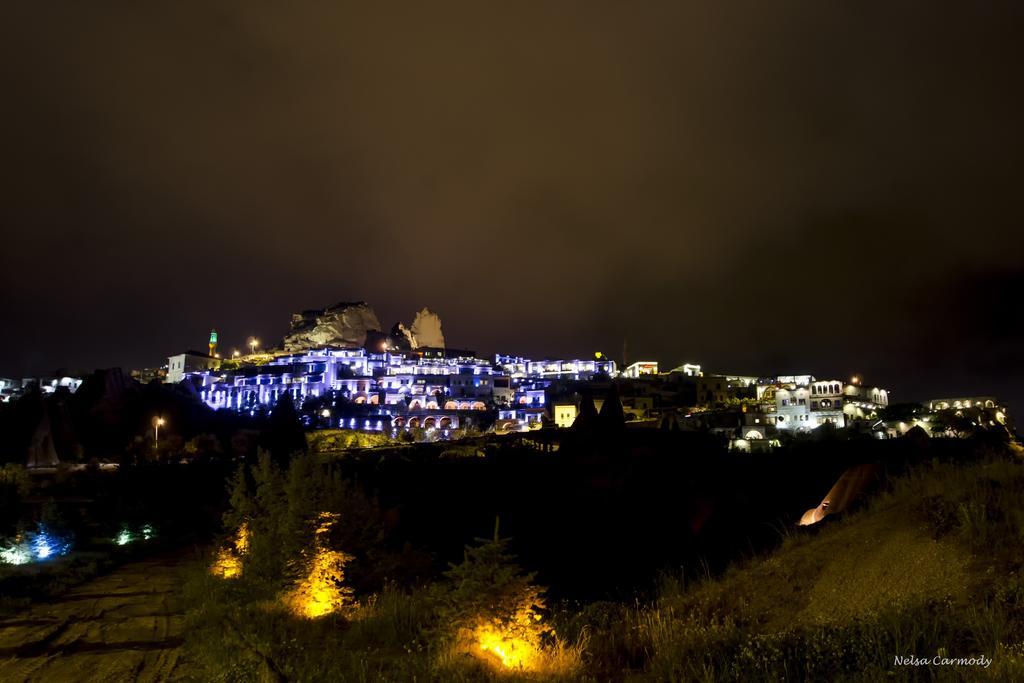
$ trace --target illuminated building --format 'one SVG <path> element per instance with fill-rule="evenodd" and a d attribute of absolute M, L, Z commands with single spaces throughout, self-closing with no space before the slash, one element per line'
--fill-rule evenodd
<path fill-rule="evenodd" d="M 11 398 L 16 396 L 20 392 L 21 386 L 21 381 L 4 378 L 0 378 L 0 402 L 8 402 Z"/>
<path fill-rule="evenodd" d="M 76 392 L 83 382 L 82 377 L 76 377 L 63 375 L 56 377 L 32 377 L 19 380 L 5 379 L 0 379 L 0 401 L 7 402 L 18 397 L 33 388 L 37 388 L 44 395 L 55 393 L 59 389 L 65 389 L 72 393 Z"/>
<path fill-rule="evenodd" d="M 684 364 L 670 370 L 670 373 L 676 373 L 691 377 L 698 377 L 702 375 L 701 366 L 700 364 L 685 363 Z"/>
<path fill-rule="evenodd" d="M 817 380 L 811 375 L 796 376 L 780 377 L 774 392 L 776 407 L 776 427 L 783 430 L 808 431 L 825 424 L 844 427 L 857 420 L 871 419 L 888 404 L 888 391 L 877 387 L 868 387 L 858 384 L 848 384 L 838 380 Z M 784 382 L 792 379 L 808 380 L 804 383 Z"/>
<path fill-rule="evenodd" d="M 655 361 L 638 361 L 627 366 L 622 373 L 624 377 L 633 378 L 638 378 L 642 376 L 658 375 L 658 363 Z"/>
<path fill-rule="evenodd" d="M 855 420 L 866 420 L 876 418 L 879 412 L 889 404 L 888 391 L 882 388 L 862 385 L 858 382 L 844 385 L 843 390 L 843 410 L 848 423 Z"/>
<path fill-rule="evenodd" d="M 1005 410 L 1005 406 L 995 396 L 967 396 L 964 397 L 933 399 L 926 402 L 926 406 L 930 412 L 936 412 L 942 410 L 958 410 L 976 408 L 1001 409 Z"/>
<path fill-rule="evenodd" d="M 337 394 L 354 404 L 371 407 L 367 417 L 337 417 L 339 428 L 382 430 L 386 428 L 459 428 L 461 411 L 485 411 L 489 406 L 508 407 L 500 414 L 522 426 L 540 425 L 547 407 L 546 390 L 554 381 L 583 381 L 615 375 L 615 362 L 606 360 L 556 360 L 534 361 L 520 357 L 497 356 L 494 361 L 448 353 L 369 351 L 363 348 L 326 347 L 273 356 L 264 364 L 243 364 L 236 368 L 220 370 L 219 361 L 194 351 L 169 358 L 168 381 L 190 380 L 204 402 L 212 408 L 248 412 L 270 409 L 286 393 L 298 406 L 308 399 Z"/>
<path fill-rule="evenodd" d="M 754 386 L 755 378 L 742 376 L 719 375 L 702 375 L 696 378 L 696 389 L 697 405 L 706 408 L 725 404 L 734 403 L 742 398 L 753 398 L 757 392 L 750 387 Z"/>
<path fill-rule="evenodd" d="M 776 427 L 783 430 L 802 431 L 808 431 L 819 426 L 817 419 L 812 419 L 810 404 L 810 390 L 808 386 L 792 385 L 786 385 L 776 390 Z"/>
<path fill-rule="evenodd" d="M 199 351 L 190 350 L 183 353 L 168 357 L 166 383 L 178 383 L 189 374 L 219 368 L 220 360 Z"/>
<path fill-rule="evenodd" d="M 498 354 L 495 360 L 495 364 L 505 374 L 513 378 L 562 379 L 589 380 L 599 375 L 613 377 L 617 374 L 615 362 L 607 359 L 577 360 L 546 360 L 534 361 L 521 357 Z"/>
<path fill-rule="evenodd" d="M 567 428 L 571 427 L 579 412 L 576 402 L 557 402 L 552 405 L 553 420 L 558 428 Z"/>
<path fill-rule="evenodd" d="M 923 419 L 926 424 L 921 424 L 932 436 L 941 435 L 932 427 L 938 415 L 951 413 L 970 422 L 971 426 L 984 430 L 991 429 L 1004 429 L 1010 434 L 1014 434 L 1016 429 L 1007 405 L 996 396 L 963 396 L 948 398 L 932 399 L 924 403 L 928 413 Z"/>

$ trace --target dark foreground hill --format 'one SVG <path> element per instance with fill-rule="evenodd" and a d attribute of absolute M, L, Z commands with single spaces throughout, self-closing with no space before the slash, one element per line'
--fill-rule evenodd
<path fill-rule="evenodd" d="M 289 516 L 312 504 L 307 483 L 320 475 L 311 459 L 295 461 L 287 485 L 277 475 L 256 473 L 255 508 L 239 488 L 234 518 L 247 520 L 253 551 L 239 557 L 240 577 L 225 581 L 199 569 L 190 583 L 188 645 L 213 676 L 225 678 L 265 675 L 294 680 L 486 680 L 490 679 L 639 680 L 1024 680 L 1024 554 L 1024 465 L 1014 447 L 986 448 L 983 458 L 919 461 L 892 478 L 860 509 L 808 528 L 791 527 L 776 550 L 746 560 L 721 573 L 668 577 L 652 599 L 549 603 L 536 622 L 554 630 L 532 644 L 531 669 L 510 671 L 484 641 L 464 647 L 455 626 L 496 605 L 486 571 L 503 586 L 520 586 L 499 600 L 530 593 L 509 564 L 465 561 L 451 572 L 404 588 L 389 582 L 377 593 L 338 595 L 340 609 L 323 618 L 297 618 L 280 598 L 295 574 L 287 533 Z M 337 527 L 341 532 L 358 507 L 344 504 Z M 404 555 L 364 555 L 367 562 L 402 562 Z M 356 537 L 348 531 L 338 536 L 339 547 L 355 550 Z M 260 505 L 278 506 L 282 512 L 265 516 Z M 322 501 L 347 494 L 341 485 Z M 501 559 L 498 549 L 478 555 Z"/>

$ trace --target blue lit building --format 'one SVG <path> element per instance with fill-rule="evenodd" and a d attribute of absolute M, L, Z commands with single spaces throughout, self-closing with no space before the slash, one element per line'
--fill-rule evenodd
<path fill-rule="evenodd" d="M 310 399 L 339 395 L 352 404 L 365 407 L 365 417 L 337 417 L 339 427 L 371 430 L 395 427 L 457 428 L 466 411 L 484 411 L 502 404 L 524 423 L 538 421 L 545 407 L 545 388 L 555 380 L 588 380 L 600 376 L 615 376 L 615 364 L 611 361 L 538 361 L 498 355 L 493 362 L 471 356 L 442 357 L 415 353 L 369 352 L 363 348 L 340 348 L 326 347 L 277 356 L 262 364 L 243 364 L 234 369 L 206 368 L 184 372 L 184 379 L 192 383 L 202 400 L 211 408 L 253 413 L 270 409 L 286 393 L 297 406 Z"/>

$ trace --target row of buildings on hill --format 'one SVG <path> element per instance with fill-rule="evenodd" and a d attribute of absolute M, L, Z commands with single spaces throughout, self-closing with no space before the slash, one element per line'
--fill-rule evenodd
<path fill-rule="evenodd" d="M 597 408 L 613 386 L 631 426 L 713 432 L 728 438 L 734 448 L 751 451 L 769 447 L 785 434 L 809 433 L 823 426 L 857 429 L 881 437 L 896 436 L 917 425 L 930 431 L 928 414 L 945 410 L 991 408 L 994 419 L 1006 420 L 1006 407 L 993 397 L 968 397 L 925 403 L 921 414 L 908 421 L 885 419 L 890 400 L 889 390 L 859 380 L 822 379 L 810 374 L 763 377 L 705 373 L 698 364 L 685 364 L 662 373 L 655 361 L 640 361 L 622 369 L 599 354 L 593 359 L 538 360 L 499 354 L 487 360 L 467 351 L 428 348 L 400 351 L 326 347 L 226 361 L 194 351 L 169 357 L 167 381 L 190 383 L 208 407 L 253 413 L 269 410 L 285 393 L 297 404 L 339 396 L 348 407 L 325 417 L 331 426 L 382 431 L 406 428 L 446 429 L 474 425 L 502 432 L 571 427 L 580 413 L 583 400 L 594 401 Z"/>

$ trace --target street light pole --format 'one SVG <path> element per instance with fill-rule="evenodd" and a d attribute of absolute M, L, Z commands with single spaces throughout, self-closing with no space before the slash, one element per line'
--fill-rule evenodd
<path fill-rule="evenodd" d="M 154 433 L 154 450 L 158 450 L 159 434 L 159 428 L 165 424 L 164 418 L 158 416 L 153 417 Z"/>

